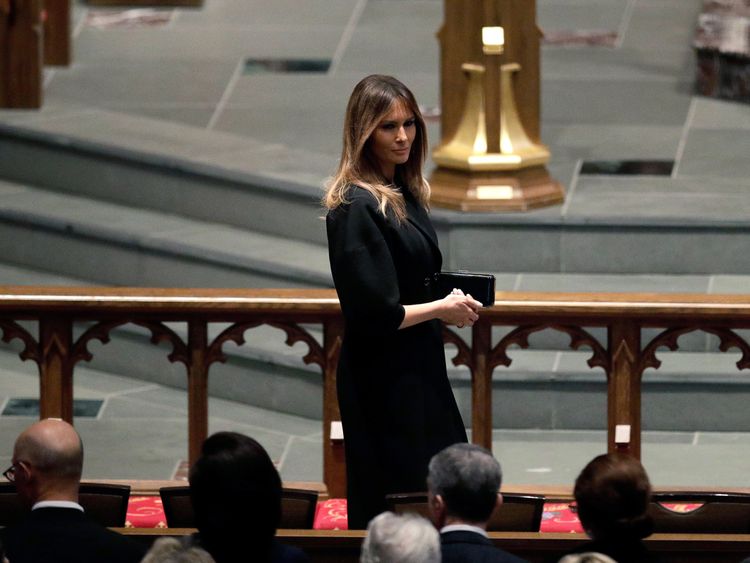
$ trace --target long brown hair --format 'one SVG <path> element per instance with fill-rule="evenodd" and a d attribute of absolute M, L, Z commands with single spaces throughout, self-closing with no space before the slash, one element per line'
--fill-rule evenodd
<path fill-rule="evenodd" d="M 380 166 L 369 148 L 369 140 L 379 123 L 391 110 L 395 104 L 402 103 L 415 117 L 416 133 L 407 162 L 396 166 L 394 181 L 401 183 L 404 189 L 408 189 L 421 205 L 427 208 L 429 200 L 429 186 L 422 176 L 422 170 L 428 151 L 425 123 L 413 94 L 403 83 L 393 77 L 384 75 L 370 75 L 360 81 L 355 87 L 349 99 L 344 122 L 342 154 L 336 174 L 328 183 L 323 203 L 326 208 L 332 209 L 346 203 L 346 193 L 350 185 L 355 185 L 370 192 L 377 200 L 381 212 L 385 215 L 388 208 L 392 209 L 400 222 L 406 218 L 405 202 L 402 194 L 383 176 Z"/>

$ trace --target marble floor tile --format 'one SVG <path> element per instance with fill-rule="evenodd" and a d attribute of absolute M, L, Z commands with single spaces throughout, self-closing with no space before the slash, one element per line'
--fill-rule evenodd
<path fill-rule="evenodd" d="M 179 10 L 179 15 L 175 22 L 175 27 L 218 25 L 284 25 L 293 26 L 303 21 L 311 25 L 336 25 L 345 26 L 349 21 L 356 4 L 356 0 L 306 0 L 302 2 L 295 0 L 277 0 L 270 2 L 263 0 L 223 0 L 219 2 L 207 2 L 198 10 Z"/>
<path fill-rule="evenodd" d="M 47 89 L 49 98 L 98 107 L 123 109 L 132 106 L 138 107 L 171 102 L 179 104 L 183 103 L 214 104 L 218 103 L 237 66 L 237 60 L 206 61 L 202 60 L 180 60 L 167 63 L 159 59 L 145 60 L 121 61 L 81 62 L 57 73 Z"/>
<path fill-rule="evenodd" d="M 678 165 L 677 172 L 679 176 L 694 176 L 729 178 L 737 178 L 744 184 L 750 176 L 750 161 L 747 157 L 750 140 L 750 131 L 746 129 L 723 129 L 719 130 L 691 129 L 688 135 L 683 156 Z"/>
<path fill-rule="evenodd" d="M 589 80 L 581 82 L 575 79 L 566 80 L 543 80 L 544 95 L 542 101 L 542 111 L 547 121 L 551 123 L 607 124 L 613 127 L 624 125 L 679 126 L 683 124 L 687 116 L 691 99 L 689 87 L 689 83 L 677 81 L 656 82 L 652 81 L 601 81 Z"/>
<path fill-rule="evenodd" d="M 720 129 L 743 130 L 750 129 L 750 109 L 747 104 L 732 101 L 715 99 L 703 97 L 695 97 L 693 102 L 694 104 L 694 111 L 692 120 L 690 123 L 691 128 L 698 129 Z"/>
<path fill-rule="evenodd" d="M 607 1 L 599 2 L 586 1 L 573 3 L 547 2 L 540 2 L 537 7 L 537 14 L 538 22 L 542 30 L 609 30 L 618 31 L 627 3 Z"/>
<path fill-rule="evenodd" d="M 550 123 L 543 126 L 542 139 L 549 146 L 554 161 L 576 162 L 580 159 L 586 161 L 603 159 L 607 160 L 630 159 L 674 159 L 682 136 L 683 126 L 629 125 L 625 124 L 616 126 L 599 124 L 586 124 L 570 123 L 564 124 Z"/>
<path fill-rule="evenodd" d="M 222 24 L 213 25 L 208 35 L 203 26 L 175 27 L 166 30 L 158 29 L 119 29 L 106 31 L 85 29 L 77 39 L 77 47 L 80 53 L 78 60 L 86 64 L 107 62 L 111 65 L 152 63 L 161 65 L 166 72 L 173 65 L 188 61 L 211 61 L 218 65 L 230 61 L 237 62 L 248 57 L 330 57 L 334 53 L 343 29 L 341 25 L 306 25 L 298 20 L 295 24 L 242 25 Z"/>

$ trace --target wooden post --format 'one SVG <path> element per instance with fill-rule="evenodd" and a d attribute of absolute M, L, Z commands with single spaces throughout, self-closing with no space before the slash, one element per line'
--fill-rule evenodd
<path fill-rule="evenodd" d="M 0 0 L 0 107 L 9 108 L 39 108 L 42 104 L 42 30 L 40 20 L 41 0 Z"/>
<path fill-rule="evenodd" d="M 641 454 L 641 404 L 640 341 L 640 328 L 635 322 L 628 320 L 614 322 L 609 329 L 610 372 L 608 376 L 608 452 L 623 451 L 639 459 Z M 617 425 L 630 425 L 630 444 L 617 444 L 615 438 Z"/>
<path fill-rule="evenodd" d="M 208 339 L 207 323 L 204 319 L 197 320 L 193 319 L 188 322 L 188 347 L 190 362 L 188 368 L 188 461 L 191 467 L 200 456 L 201 447 L 208 435 L 208 369 L 209 365 L 207 361 Z"/>
<path fill-rule="evenodd" d="M 40 318 L 39 327 L 40 359 L 39 363 L 40 381 L 40 419 L 51 418 L 60 418 L 72 424 L 73 420 L 73 363 L 71 359 L 72 337 L 72 320 L 61 316 Z"/>
<path fill-rule="evenodd" d="M 325 364 L 323 368 L 323 447 L 324 469 L 324 481 L 327 487 L 329 496 L 333 498 L 339 498 L 346 497 L 346 468 L 344 446 L 342 441 L 335 441 L 331 439 L 331 422 L 341 420 L 337 398 L 336 375 L 343 334 L 343 324 L 341 319 L 329 319 L 324 324 L 324 342 Z"/>
<path fill-rule="evenodd" d="M 68 66 L 71 61 L 72 42 L 70 0 L 44 0 L 44 65 L 61 66 Z"/>
<path fill-rule="evenodd" d="M 488 357 L 491 347 L 491 323 L 480 318 L 472 327 L 472 442 L 492 450 L 492 378 L 493 368 L 488 361 Z"/>

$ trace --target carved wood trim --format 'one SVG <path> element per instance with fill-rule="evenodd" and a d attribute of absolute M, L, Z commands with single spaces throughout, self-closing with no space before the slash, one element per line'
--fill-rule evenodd
<path fill-rule="evenodd" d="M 230 326 L 220 333 L 211 343 L 208 347 L 205 361 L 207 366 L 216 362 L 225 363 L 227 358 L 222 349 L 225 342 L 232 341 L 238 346 L 245 344 L 244 333 L 248 330 L 255 328 L 261 325 L 263 321 L 251 321 L 253 322 L 236 323 Z"/>
<path fill-rule="evenodd" d="M 73 365 L 81 360 L 90 362 L 93 357 L 92 353 L 88 349 L 88 343 L 95 339 L 98 340 L 103 344 L 107 344 L 110 340 L 110 332 L 120 326 L 127 324 L 128 321 L 107 321 L 97 323 L 86 330 L 75 342 L 72 347 L 70 359 Z"/>
<path fill-rule="evenodd" d="M 592 351 L 592 356 L 587 361 L 587 365 L 591 368 L 599 367 L 603 368 L 605 372 L 609 372 L 610 368 L 610 363 L 607 351 L 599 342 L 596 338 L 583 328 L 573 325 L 553 325 L 549 327 L 565 333 L 572 337 L 568 347 L 574 350 L 578 350 L 584 346 L 588 346 Z"/>
<path fill-rule="evenodd" d="M 264 324 L 283 330 L 287 334 L 286 344 L 292 346 L 298 342 L 303 342 L 308 345 L 308 352 L 303 358 L 304 363 L 308 365 L 314 363 L 324 369 L 326 364 L 326 355 L 322 347 L 315 338 L 315 337 L 296 323 L 275 321 L 270 321 Z"/>
<path fill-rule="evenodd" d="M 15 339 L 21 340 L 25 347 L 19 352 L 19 356 L 23 361 L 32 360 L 40 365 L 41 355 L 39 344 L 32 335 L 17 323 L 15 321 L 0 319 L 0 332 L 2 332 L 2 341 L 9 343 Z"/>
<path fill-rule="evenodd" d="M 741 358 L 735 363 L 739 370 L 750 369 L 750 346 L 747 341 L 743 339 L 733 331 L 725 328 L 702 328 L 703 331 L 716 335 L 720 340 L 719 348 L 722 352 L 726 352 L 731 348 L 738 348 L 742 354 Z"/>
<path fill-rule="evenodd" d="M 285 343 L 291 347 L 298 342 L 303 342 L 308 345 L 308 353 L 302 358 L 305 364 L 315 363 L 324 370 L 326 363 L 326 355 L 322 347 L 314 337 L 297 323 L 261 319 L 257 321 L 234 324 L 220 333 L 209 346 L 206 361 L 208 365 L 215 362 L 226 362 L 226 356 L 222 350 L 223 344 L 229 341 L 234 341 L 239 347 L 247 342 L 243 334 L 248 330 L 263 325 L 267 325 L 284 331 L 287 337 Z"/>
<path fill-rule="evenodd" d="M 456 366 L 465 365 L 473 372 L 475 368 L 471 348 L 465 341 L 465 340 L 454 331 L 449 329 L 447 325 L 443 325 L 442 330 L 442 337 L 444 343 L 456 345 L 457 352 L 451 361 Z"/>
<path fill-rule="evenodd" d="M 701 331 L 716 335 L 720 340 L 719 348 L 722 352 L 726 352 L 731 348 L 737 348 L 743 354 L 736 364 L 739 369 L 750 369 L 750 346 L 747 341 L 742 338 L 732 330 L 720 327 L 714 327 L 698 325 L 670 328 L 656 335 L 643 350 L 639 370 L 641 374 L 648 368 L 658 369 L 663 362 L 656 357 L 657 350 L 662 347 L 667 347 L 671 352 L 679 349 L 679 337 L 690 332 Z"/>
<path fill-rule="evenodd" d="M 156 321 L 122 320 L 120 321 L 103 321 L 95 324 L 87 329 L 77 340 L 72 347 L 71 362 L 74 364 L 82 360 L 89 362 L 94 357 L 88 349 L 88 344 L 93 340 L 98 340 L 104 344 L 109 343 L 111 331 L 127 324 L 134 324 L 148 329 L 151 333 L 150 341 L 155 345 L 165 341 L 172 344 L 174 350 L 167 356 L 170 362 L 180 362 L 189 367 L 189 352 L 188 347 L 179 335 L 163 323 Z"/>
<path fill-rule="evenodd" d="M 491 350 L 489 362 L 493 368 L 500 365 L 509 366 L 513 361 L 507 354 L 507 350 L 511 345 L 516 344 L 525 349 L 529 347 L 528 339 L 531 334 L 548 329 L 552 329 L 569 335 L 571 339 L 569 346 L 572 350 L 577 350 L 583 346 L 588 346 L 592 351 L 592 356 L 586 361 L 590 368 L 602 367 L 607 373 L 611 367 L 607 351 L 594 336 L 584 329 L 576 325 L 545 324 L 541 325 L 522 325 L 513 330 L 501 339 Z"/>
<path fill-rule="evenodd" d="M 151 331 L 151 341 L 154 345 L 163 342 L 169 342 L 173 347 L 172 352 L 167 356 L 170 362 L 178 362 L 183 363 L 189 370 L 190 362 L 190 352 L 187 345 L 178 334 L 161 322 L 157 321 L 136 320 L 131 322 L 139 326 L 146 328 Z"/>

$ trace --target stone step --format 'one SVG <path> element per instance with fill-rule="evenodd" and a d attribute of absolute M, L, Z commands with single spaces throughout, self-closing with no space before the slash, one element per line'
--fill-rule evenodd
<path fill-rule="evenodd" d="M 109 111 L 60 104 L 40 114 L 2 112 L 0 127 L 0 177 L 22 183 L 250 230 L 309 243 L 325 245 L 320 198 L 325 181 L 334 170 L 338 156 L 265 143 L 252 138 Z M 679 177 L 580 175 L 564 205 L 521 213 L 462 213 L 433 208 L 432 217 L 439 235 L 446 268 L 496 272 L 647 274 L 750 274 L 750 255 L 743 251 L 750 243 L 750 231 L 746 228 L 750 204 L 750 192 L 735 178 L 692 176 Z"/>
<path fill-rule="evenodd" d="M 212 287 L 332 287 L 326 247 L 307 242 L 295 241 L 235 227 L 44 190 L 0 180 L 0 260 L 11 263 L 105 284 L 139 286 Z"/>
<path fill-rule="evenodd" d="M 10 116 L 0 123 L 0 178 L 62 192 L 226 225 L 306 242 L 326 243 L 320 200 L 324 178 L 332 172 L 336 160 L 324 155 L 262 143 L 251 138 L 191 127 L 175 123 L 102 110 L 71 107 L 64 110 L 52 120 L 31 120 Z"/>

